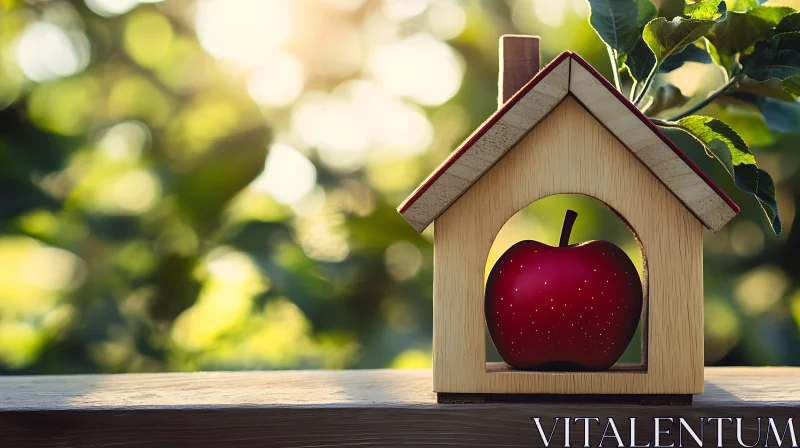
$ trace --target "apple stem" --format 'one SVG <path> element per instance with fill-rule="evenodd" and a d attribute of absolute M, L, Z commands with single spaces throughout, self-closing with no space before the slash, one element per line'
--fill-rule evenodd
<path fill-rule="evenodd" d="M 559 247 L 566 247 L 569 245 L 569 241 L 572 229 L 576 219 L 578 215 L 574 210 L 567 210 L 564 220 L 559 244 Z"/>

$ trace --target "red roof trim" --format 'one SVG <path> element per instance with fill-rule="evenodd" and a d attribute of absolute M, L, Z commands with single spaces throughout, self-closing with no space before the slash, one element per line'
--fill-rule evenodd
<path fill-rule="evenodd" d="M 632 103 L 607 80 L 586 61 L 576 54 L 572 54 L 572 59 L 578 63 L 594 76 L 613 94 L 635 115 L 646 125 L 671 149 L 706 183 L 738 214 L 740 209 L 727 194 L 702 171 L 691 158 L 690 158 L 679 148 L 648 118 Z"/>
<path fill-rule="evenodd" d="M 401 214 L 406 211 L 442 174 L 501 118 L 522 98 L 557 66 L 573 53 L 566 51 L 555 58 L 544 68 L 540 71 L 485 122 L 455 151 L 400 205 L 398 210 Z"/>
<path fill-rule="evenodd" d="M 414 202 L 418 200 L 431 185 L 435 183 L 442 174 L 501 118 L 522 98 L 557 66 L 566 59 L 570 57 L 582 66 L 597 79 L 620 101 L 688 165 L 735 213 L 739 213 L 740 209 L 731 198 L 698 167 L 694 161 L 690 158 L 667 137 L 660 129 L 586 61 L 578 55 L 566 50 L 558 56 L 539 72 L 484 123 L 425 180 L 398 208 L 399 213 L 405 212 Z"/>

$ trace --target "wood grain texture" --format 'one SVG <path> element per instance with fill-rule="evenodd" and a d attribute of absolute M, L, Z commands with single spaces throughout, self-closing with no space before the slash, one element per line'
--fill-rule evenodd
<path fill-rule="evenodd" d="M 506 403 L 438 405 L 431 390 L 431 370 L 393 371 L 302 371 L 166 374 L 92 375 L 0 378 L 0 447 L 179 447 L 296 447 L 391 446 L 518 447 L 543 446 L 531 417 L 540 417 L 544 425 L 552 425 L 554 417 L 614 417 L 627 444 L 629 431 L 626 424 L 630 416 L 639 417 L 637 439 L 642 445 L 653 438 L 653 417 L 682 417 L 692 422 L 701 417 L 743 417 L 747 423 L 745 435 L 749 445 L 755 438 L 756 417 L 773 417 L 781 430 L 788 417 L 796 417 L 800 399 L 800 368 L 706 368 L 706 394 L 695 397 L 694 405 L 669 407 L 592 403 Z M 735 429 L 726 422 L 723 440 L 725 446 L 737 446 Z M 708 425 L 704 439 L 707 446 L 716 446 L 716 425 Z M 591 424 L 592 446 L 596 446 L 604 426 Z M 572 431 L 572 446 L 582 446 L 581 427 Z M 562 431 L 556 431 L 554 446 L 564 446 Z"/>
<path fill-rule="evenodd" d="M 515 145 L 518 141 L 556 106 L 568 93 L 570 59 L 567 57 L 550 70 L 548 74 L 498 118 L 495 123 L 487 129 L 483 126 L 476 132 L 486 131 L 475 140 L 472 136 L 453 154 L 461 154 L 451 163 L 445 162 L 447 168 L 441 173 L 437 170 L 437 179 L 426 186 L 422 193 L 405 207 L 406 203 L 400 207 L 402 216 L 419 231 L 423 230 L 452 203 L 466 191 Z M 463 153 L 461 148 L 468 148 Z"/>
<path fill-rule="evenodd" d="M 703 324 L 702 225 L 646 166 L 575 100 L 569 95 L 490 170 L 436 220 L 434 236 L 434 291 L 433 370 L 435 391 L 461 393 L 582 394 L 695 394 L 703 391 Z M 599 199 L 623 216 L 634 230 L 644 249 L 646 272 L 647 320 L 647 372 L 613 371 L 596 373 L 506 372 L 488 369 L 486 364 L 483 275 L 490 246 L 503 224 L 517 212 L 538 199 L 559 193 L 581 193 Z"/>
<path fill-rule="evenodd" d="M 736 211 L 701 177 L 673 150 L 638 117 L 591 73 L 580 64 L 573 60 L 571 64 L 570 91 L 595 117 L 642 161 L 709 229 L 716 231 L 720 229 L 736 215 Z"/>
<path fill-rule="evenodd" d="M 482 125 L 397 208 L 403 217 L 420 232 L 439 216 L 529 130 L 564 97 L 563 83 L 566 78 L 568 93 L 582 103 L 602 124 L 631 150 L 704 225 L 716 232 L 738 213 L 739 207 L 646 117 L 585 61 L 574 53 L 564 52 L 542 70 Z M 501 72 L 499 83 L 501 87 L 500 99 L 516 87 L 503 88 L 506 75 Z M 524 36 L 512 36 L 508 44 L 522 46 L 526 45 Z M 563 77 L 563 65 L 566 61 L 570 65 L 567 77 Z M 516 117 L 505 117 L 512 108 L 516 109 Z M 508 80 L 515 83 L 527 75 L 521 75 L 516 81 Z M 523 53 L 532 49 L 522 49 L 516 53 Z M 460 161 L 465 156 L 472 160 Z M 501 59 L 505 51 L 501 47 Z"/>
<path fill-rule="evenodd" d="M 540 48 L 538 36 L 518 35 L 503 35 L 500 39 L 499 57 L 498 96 L 498 109 L 528 82 L 532 79 L 539 69 L 540 65 Z"/>
<path fill-rule="evenodd" d="M 200 409 L 219 410 L 225 408 L 293 408 L 326 407 L 345 408 L 396 407 L 400 408 L 429 407 L 436 405 L 436 394 L 431 391 L 432 373 L 430 369 L 412 370 L 323 370 L 244 372 L 211 372 L 96 375 L 0 376 L 0 412 L 61 411 L 86 411 L 179 410 Z M 800 406 L 800 367 L 705 367 L 705 394 L 695 396 L 694 404 L 710 408 L 726 406 L 739 407 L 765 407 Z"/>

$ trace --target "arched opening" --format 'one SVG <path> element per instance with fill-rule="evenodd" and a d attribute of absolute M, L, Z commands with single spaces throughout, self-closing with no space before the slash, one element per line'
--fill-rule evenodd
<path fill-rule="evenodd" d="M 503 256 L 511 248 L 522 241 L 531 240 L 553 247 L 558 247 L 566 211 L 573 210 L 578 214 L 568 242 L 572 245 L 595 240 L 606 241 L 618 247 L 631 262 L 636 272 L 633 277 L 638 276 L 642 288 L 641 301 L 641 311 L 635 331 L 624 351 L 610 370 L 633 370 L 646 371 L 647 361 L 647 265 L 644 251 L 635 232 L 623 218 L 607 205 L 591 196 L 580 194 L 557 194 L 540 199 L 520 210 L 507 220 L 495 237 L 486 261 L 484 280 L 484 290 L 487 295 L 494 294 L 486 288 L 493 267 L 499 262 L 509 264 L 509 256 Z M 585 319 L 570 321 L 569 310 L 573 303 L 546 303 L 554 308 L 564 305 L 564 318 L 569 324 L 564 332 L 585 332 L 573 343 L 582 345 L 581 350 L 601 350 L 586 342 L 595 340 L 588 327 L 596 323 Z M 538 332 L 552 329 L 553 322 L 537 323 L 534 310 L 528 310 L 531 323 L 526 322 L 515 330 L 517 345 L 526 344 L 525 338 L 545 343 Z M 485 326 L 487 371 L 505 371 L 513 368 L 504 362 L 490 335 L 489 328 Z M 576 364 L 559 362 L 537 367 L 532 370 L 580 371 L 585 369 Z M 605 296 L 600 304 L 594 306 L 617 308 L 618 303 Z M 535 277 L 542 272 L 533 270 L 520 275 Z M 502 266 L 498 265 L 495 276 L 502 275 Z M 487 326 L 500 324 L 488 321 L 492 318 L 487 315 Z M 568 287 L 578 290 L 581 285 L 575 284 Z M 507 307 L 511 305 L 506 301 L 497 303 Z M 546 319 L 552 311 L 540 315 Z M 507 358 L 510 348 L 503 348 Z M 520 269 L 519 265 L 514 262 L 513 269 Z M 546 263 L 547 258 L 535 258 Z M 609 266 L 597 266 L 602 271 Z M 523 334 L 523 330 L 538 333 Z M 614 282 L 616 273 L 608 281 Z M 507 342 L 501 342 L 504 346 L 509 347 Z M 614 322 L 609 322 L 609 326 L 614 326 Z"/>

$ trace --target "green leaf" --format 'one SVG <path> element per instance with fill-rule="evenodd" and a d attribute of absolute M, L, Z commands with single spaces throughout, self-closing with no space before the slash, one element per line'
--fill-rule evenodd
<path fill-rule="evenodd" d="M 675 17 L 682 15 L 685 7 L 685 0 L 662 0 L 658 2 L 658 16 L 667 18 L 669 21 Z"/>
<path fill-rule="evenodd" d="M 753 46 L 757 41 L 770 39 L 775 28 L 784 17 L 794 12 L 792 8 L 784 7 L 757 6 L 745 12 L 730 12 L 726 20 L 716 23 L 706 37 L 716 50 L 717 56 L 714 60 L 730 74 L 735 54 L 743 52 Z"/>
<path fill-rule="evenodd" d="M 782 81 L 783 89 L 791 94 L 795 97 L 800 97 L 800 75 L 796 75 L 785 79 Z"/>
<path fill-rule="evenodd" d="M 793 8 L 780 6 L 757 6 L 745 12 L 730 12 L 726 21 L 717 23 L 714 28 L 714 33 L 719 35 L 720 44 L 724 44 L 726 49 L 731 48 L 737 51 L 744 51 L 757 41 L 769 39 L 772 35 L 771 31 L 787 16 L 796 12 Z"/>
<path fill-rule="evenodd" d="M 779 54 L 763 65 L 755 65 L 748 68 L 744 71 L 745 74 L 757 80 L 765 80 L 771 78 L 778 78 L 782 80 L 800 75 L 800 55 L 783 54 Z"/>
<path fill-rule="evenodd" d="M 793 8 L 782 6 L 756 6 L 744 12 L 729 12 L 728 20 L 735 16 L 740 19 L 756 20 L 764 24 L 770 29 L 774 29 L 781 21 L 785 17 L 796 12 Z"/>
<path fill-rule="evenodd" d="M 774 143 L 775 139 L 773 132 L 769 130 L 762 116 L 754 106 L 739 107 L 740 101 L 734 100 L 733 107 L 718 108 L 720 109 L 714 112 L 714 116 L 727 124 L 736 131 L 749 146 L 768 146 Z M 718 104 L 722 105 L 728 97 L 724 95 L 719 98 Z"/>
<path fill-rule="evenodd" d="M 776 191 L 773 179 L 765 170 L 758 169 L 759 187 L 756 197 L 770 222 L 774 232 L 778 237 L 782 232 L 782 224 L 776 199 Z"/>
<path fill-rule="evenodd" d="M 732 160 L 732 155 L 726 142 L 718 139 L 713 139 L 707 143 L 703 143 L 707 153 L 711 157 L 715 157 L 726 169 L 730 173 L 734 172 L 735 170 Z"/>
<path fill-rule="evenodd" d="M 727 2 L 728 6 L 728 11 L 735 12 L 742 12 L 746 11 L 763 3 L 766 0 L 735 0 Z"/>
<path fill-rule="evenodd" d="M 780 33 L 775 35 L 772 40 L 773 48 L 779 51 L 800 51 L 800 32 L 788 32 L 784 33 Z"/>
<path fill-rule="evenodd" d="M 712 42 L 710 42 L 706 37 L 707 48 L 710 55 L 713 61 L 718 65 L 724 69 L 726 73 L 730 74 L 732 70 L 732 65 L 733 59 L 731 56 L 724 53 L 721 55 Z"/>
<path fill-rule="evenodd" d="M 789 14 L 782 18 L 780 22 L 775 29 L 775 33 L 779 33 L 796 32 L 800 31 L 800 12 L 794 12 Z"/>
<path fill-rule="evenodd" d="M 705 146 L 706 150 L 721 162 L 732 176 L 737 187 L 746 192 L 756 194 L 758 190 L 758 171 L 754 155 L 750 151 L 747 145 L 736 132 L 720 120 L 710 117 L 692 115 L 677 121 L 677 126 L 689 133 Z"/>
<path fill-rule="evenodd" d="M 631 77 L 638 81 L 642 81 L 647 77 L 656 61 L 655 56 L 643 39 L 639 39 L 636 45 L 633 49 L 627 56 L 624 66 L 628 71 Z M 705 49 L 697 45 L 689 45 L 684 50 L 674 54 L 669 57 L 663 62 L 659 68 L 659 73 L 668 73 L 682 66 L 687 62 L 697 62 L 706 63 L 711 61 L 711 57 Z"/>
<path fill-rule="evenodd" d="M 670 21 L 660 17 L 653 20 L 646 25 L 642 35 L 645 42 L 652 51 L 658 64 L 662 63 L 670 56 L 679 52 L 706 34 L 716 22 L 712 20 L 705 20 L 689 19 L 678 17 Z"/>
<path fill-rule="evenodd" d="M 784 86 L 784 82 L 777 78 L 772 78 L 762 81 L 754 80 L 742 74 L 742 78 L 739 82 L 734 92 L 745 92 L 766 97 L 774 98 L 783 101 L 795 101 L 793 96 Z"/>
<path fill-rule="evenodd" d="M 682 106 L 688 102 L 690 98 L 683 95 L 679 88 L 671 84 L 658 86 L 655 93 L 653 102 L 644 112 L 651 116 L 668 109 Z"/>
<path fill-rule="evenodd" d="M 624 65 L 628 70 L 631 77 L 638 82 L 640 82 L 647 78 L 653 67 L 656 62 L 655 56 L 643 39 L 640 38 L 630 53 L 628 54 Z"/>
<path fill-rule="evenodd" d="M 777 78 L 784 80 L 793 76 L 800 75 L 800 32 L 789 32 L 775 35 L 771 42 L 760 41 L 756 43 L 752 53 L 742 58 L 742 72 L 751 78 L 762 82 L 770 78 Z"/>
<path fill-rule="evenodd" d="M 656 14 L 656 6 L 649 0 L 589 0 L 591 12 L 590 23 L 602 40 L 619 55 L 624 55 L 631 51 L 639 38 L 644 27 Z"/>
<path fill-rule="evenodd" d="M 787 102 L 768 97 L 760 96 L 752 93 L 738 92 L 734 92 L 727 95 L 734 99 L 755 105 L 762 115 L 770 130 L 787 133 L 800 133 L 800 103 L 793 101 Z"/>
<path fill-rule="evenodd" d="M 659 68 L 659 73 L 667 73 L 679 68 L 686 62 L 692 62 L 707 63 L 711 62 L 711 57 L 708 51 L 700 46 L 696 45 L 701 42 L 699 41 L 694 44 L 689 45 L 682 51 L 672 55 L 665 60 Z"/>
<path fill-rule="evenodd" d="M 786 102 L 766 97 L 759 97 L 754 95 L 756 101 L 756 105 L 761 112 L 769 128 L 778 132 L 791 133 L 795 134 L 800 133 L 800 104 L 793 102 Z"/>
<path fill-rule="evenodd" d="M 726 4 L 720 0 L 699 0 L 697 1 L 688 1 L 684 9 L 684 15 L 692 19 L 701 20 L 714 20 L 725 14 L 727 10 Z"/>

